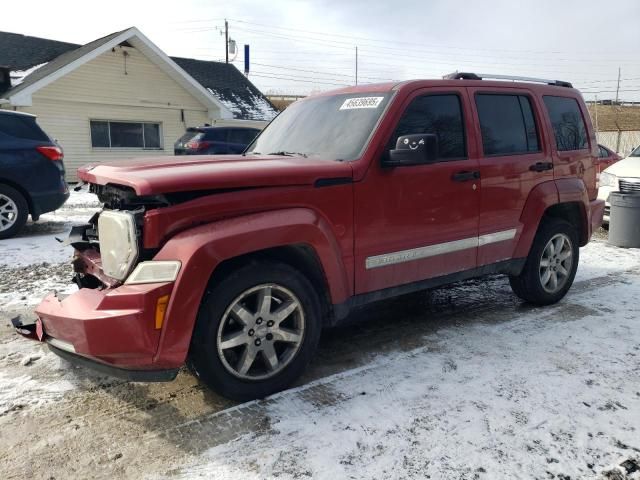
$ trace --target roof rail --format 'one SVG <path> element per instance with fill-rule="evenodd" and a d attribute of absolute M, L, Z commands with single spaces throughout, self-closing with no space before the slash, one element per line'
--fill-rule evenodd
<path fill-rule="evenodd" d="M 543 79 L 539 78 L 516 76 L 492 74 L 479 74 L 468 72 L 454 72 L 443 76 L 443 79 L 456 79 L 475 80 L 492 79 L 541 83 L 549 85 L 573 88 L 573 86 L 570 82 L 558 80 Z"/>

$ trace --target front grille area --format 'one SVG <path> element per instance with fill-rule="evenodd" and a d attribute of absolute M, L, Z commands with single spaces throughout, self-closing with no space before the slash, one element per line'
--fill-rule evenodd
<path fill-rule="evenodd" d="M 619 180 L 619 188 L 620 192 L 627 193 L 640 193 L 640 178 L 632 180 L 622 179 Z"/>

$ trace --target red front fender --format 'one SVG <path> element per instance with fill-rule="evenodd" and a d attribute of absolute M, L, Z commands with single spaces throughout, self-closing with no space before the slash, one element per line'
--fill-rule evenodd
<path fill-rule="evenodd" d="M 337 303 L 345 301 L 352 293 L 352 288 L 339 245 L 326 220 L 311 209 L 293 208 L 242 216 L 215 222 L 184 231 L 169 240 L 156 256 L 154 260 L 180 260 L 182 264 L 168 307 L 155 361 L 177 365 L 185 361 L 198 310 L 207 285 L 215 269 L 222 261 L 260 250 L 282 246 L 303 244 L 313 248 L 323 268 L 332 302 Z"/>

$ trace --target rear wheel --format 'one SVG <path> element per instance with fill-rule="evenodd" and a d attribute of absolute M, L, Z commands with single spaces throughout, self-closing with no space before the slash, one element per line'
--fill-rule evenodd
<path fill-rule="evenodd" d="M 27 202 L 23 195 L 13 188 L 6 185 L 0 185 L 0 239 L 10 238 L 18 233 L 26 223 L 29 211 Z"/>
<path fill-rule="evenodd" d="M 218 283 L 208 293 L 202 304 L 193 336 L 189 362 L 192 368 L 203 381 L 226 397 L 238 400 L 246 400 L 264 397 L 287 387 L 303 372 L 316 350 L 321 328 L 319 300 L 312 285 L 304 275 L 286 264 L 263 261 L 242 267 Z"/>
<path fill-rule="evenodd" d="M 575 227 L 570 223 L 560 219 L 549 219 L 544 221 L 537 233 L 523 270 L 519 276 L 510 276 L 510 284 L 514 293 L 523 299 L 532 303 L 543 305 L 555 303 L 564 297 L 571 286 L 575 277 L 579 260 L 578 236 Z"/>

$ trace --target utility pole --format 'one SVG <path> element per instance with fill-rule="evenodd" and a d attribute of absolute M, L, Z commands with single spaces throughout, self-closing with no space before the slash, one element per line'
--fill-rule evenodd
<path fill-rule="evenodd" d="M 225 20 L 225 61 L 228 65 L 229 61 L 229 57 L 228 53 L 229 47 L 229 43 L 228 38 L 229 40 L 228 31 L 228 23 L 226 19 Z"/>
<path fill-rule="evenodd" d="M 356 45 L 355 50 L 355 84 L 357 87 L 358 83 L 358 48 Z"/>
<path fill-rule="evenodd" d="M 618 103 L 619 99 L 619 92 L 621 77 L 621 69 L 619 66 L 618 75 L 617 85 L 616 92 L 616 96 L 615 100 L 616 104 Z"/>

